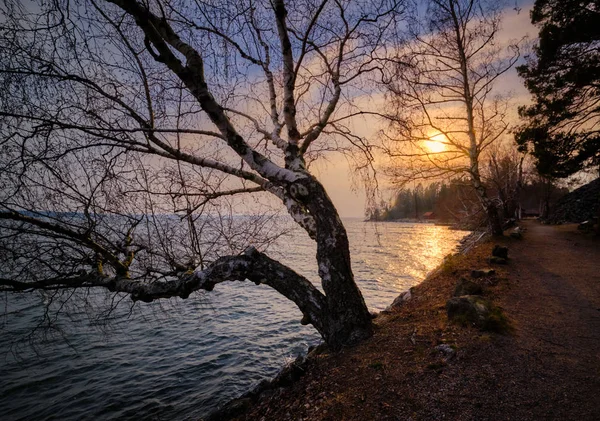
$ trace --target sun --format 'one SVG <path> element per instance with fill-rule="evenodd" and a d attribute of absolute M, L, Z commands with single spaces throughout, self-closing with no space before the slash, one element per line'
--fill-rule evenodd
<path fill-rule="evenodd" d="M 440 153 L 445 151 L 446 147 L 445 143 L 447 140 L 444 134 L 440 133 L 430 136 L 429 140 L 424 140 L 424 146 L 432 153 Z"/>

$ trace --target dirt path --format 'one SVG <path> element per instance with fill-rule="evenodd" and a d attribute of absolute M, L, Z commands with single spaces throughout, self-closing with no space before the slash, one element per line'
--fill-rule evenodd
<path fill-rule="evenodd" d="M 515 324 L 516 330 L 515 335 L 504 340 L 501 345 L 505 355 L 500 355 L 491 362 L 497 364 L 510 375 L 502 384 L 504 401 L 512 401 L 498 407 L 497 414 L 510 409 L 517 419 L 563 419 L 600 420 L 600 244 L 597 240 L 579 235 L 573 226 L 546 226 L 528 220 L 525 224 L 527 230 L 524 241 L 511 243 L 511 263 L 507 269 L 512 288 L 501 299 L 502 305 Z"/>
<path fill-rule="evenodd" d="M 504 239 L 504 244 L 508 246 L 510 260 L 505 273 L 505 286 L 497 292 L 494 301 L 501 306 L 513 324 L 514 332 L 510 335 L 496 336 L 489 345 L 472 343 L 457 362 L 448 366 L 444 373 L 450 379 L 446 384 L 440 383 L 434 387 L 446 388 L 451 397 L 435 411 L 420 414 L 419 419 L 440 418 L 436 415 L 445 412 L 451 420 L 572 420 L 585 421 L 600 420 L 600 243 L 597 239 L 586 237 L 577 232 L 575 226 L 546 226 L 534 221 L 525 221 L 522 225 L 526 230 L 523 240 Z"/>
<path fill-rule="evenodd" d="M 437 420 L 600 420 L 600 240 L 580 235 L 573 226 L 546 226 L 527 220 L 523 225 L 527 229 L 522 241 L 506 237 L 499 241 L 509 247 L 509 265 L 496 267 L 498 274 L 483 281 L 485 296 L 501 307 L 515 329 L 511 334 L 488 333 L 448 322 L 445 305 L 460 277 L 470 277 L 472 269 L 485 267 L 494 243 L 481 244 L 468 254 L 447 262 L 440 271 L 413 290 L 413 298 L 397 311 L 375 318 L 377 328 L 374 337 L 358 346 L 333 355 L 317 355 L 311 359 L 305 376 L 288 388 L 272 390 L 238 420 L 364 421 Z M 448 358 L 436 349 L 441 343 L 456 348 L 455 357 Z"/>

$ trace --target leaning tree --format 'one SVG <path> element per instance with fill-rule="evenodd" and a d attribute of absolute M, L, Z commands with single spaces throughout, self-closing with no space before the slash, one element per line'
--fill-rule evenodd
<path fill-rule="evenodd" d="M 363 112 L 353 104 L 353 93 L 378 66 L 375 53 L 395 29 L 403 4 L 399 1 L 262 1 L 58 0 L 35 3 L 7 0 L 0 8 L 0 145 L 0 291 L 13 292 L 45 291 L 54 294 L 100 288 L 144 302 L 171 297 L 186 298 L 199 289 L 209 291 L 223 281 L 246 280 L 270 286 L 294 302 L 303 313 L 303 323 L 312 324 L 333 350 L 358 341 L 372 334 L 371 318 L 352 272 L 347 234 L 334 205 L 308 164 L 329 151 L 357 152 L 370 159 L 369 145 L 348 128 L 352 116 Z M 223 215 L 223 208 L 244 202 L 255 214 L 263 202 L 275 201 L 316 242 L 318 270 L 323 292 L 291 268 L 293 261 L 277 261 L 265 254 L 265 245 L 279 234 L 264 228 L 270 215 L 237 217 Z"/>
<path fill-rule="evenodd" d="M 482 0 L 432 0 L 427 2 L 426 14 L 413 16 L 408 39 L 398 48 L 394 59 L 385 58 L 389 64 L 385 82 L 388 88 L 390 100 L 395 104 L 396 112 L 388 117 L 392 122 L 389 132 L 385 133 L 388 155 L 399 159 L 391 164 L 388 171 L 395 182 L 403 183 L 409 180 L 466 176 L 475 191 L 494 235 L 502 235 L 502 225 L 496 202 L 488 194 L 480 169 L 483 156 L 491 146 L 501 141 L 508 129 L 507 114 L 508 102 L 494 87 L 499 78 L 513 67 L 519 56 L 518 42 L 503 42 L 499 36 L 505 2 Z"/>
<path fill-rule="evenodd" d="M 600 55 L 598 51 L 600 40 L 600 3 L 596 0 L 536 0 L 531 13 L 531 22 L 539 27 L 539 39 L 526 64 L 517 68 L 533 98 L 533 105 L 521 107 L 519 112 L 524 122 L 516 134 L 516 141 L 523 150 L 530 149 L 535 158 L 538 171 L 545 176 L 563 178 L 587 168 L 597 168 L 600 163 Z"/>

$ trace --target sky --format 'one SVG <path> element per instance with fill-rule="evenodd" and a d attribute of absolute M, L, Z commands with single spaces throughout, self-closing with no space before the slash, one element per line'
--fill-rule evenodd
<path fill-rule="evenodd" d="M 328 161 L 318 161 L 311 169 L 324 185 L 341 215 L 345 217 L 363 217 L 365 213 L 365 190 L 361 187 L 359 178 L 352 170 L 342 155 L 331 155 Z M 533 0 L 523 0 L 516 2 L 521 9 L 519 13 L 510 8 L 506 11 L 501 38 L 506 40 L 513 39 L 519 39 L 526 35 L 534 38 L 537 31 L 529 22 L 529 13 Z M 514 109 L 519 105 L 527 102 L 529 96 L 515 70 L 513 69 L 499 80 L 497 86 L 500 91 L 511 91 L 513 95 Z M 354 134 L 367 137 L 377 135 L 381 124 L 375 120 L 363 118 L 353 122 L 352 130 Z M 372 104 L 382 104 L 382 94 L 374 95 L 370 94 L 367 99 L 365 94 L 364 101 L 368 101 Z M 382 186 L 383 196 L 386 197 L 385 181 L 381 175 L 377 182 Z M 514 7 L 515 0 L 508 0 Z"/>
<path fill-rule="evenodd" d="M 356 183 L 356 179 L 344 157 L 336 156 L 326 163 L 320 162 L 312 168 L 315 174 L 323 184 L 341 216 L 349 218 L 361 218 L 365 216 L 366 197 L 364 188 Z M 518 11 L 514 10 L 514 5 L 506 10 L 499 39 L 505 41 L 519 39 L 527 36 L 529 40 L 537 38 L 537 29 L 530 23 L 529 12 L 533 4 L 533 0 L 517 1 Z M 512 98 L 511 102 L 514 109 L 513 116 L 516 120 L 516 110 L 519 105 L 527 104 L 530 97 L 522 81 L 517 74 L 516 69 L 512 68 L 497 81 L 496 87 L 499 92 L 509 93 Z M 375 122 L 364 121 L 365 132 L 360 134 L 376 133 L 378 129 Z M 385 180 L 380 176 L 378 180 L 381 187 L 381 193 L 383 197 L 389 196 L 390 192 L 385 186 Z"/>

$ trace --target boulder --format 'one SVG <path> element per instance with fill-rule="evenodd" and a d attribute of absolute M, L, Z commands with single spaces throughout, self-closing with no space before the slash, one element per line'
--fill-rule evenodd
<path fill-rule="evenodd" d="M 207 417 L 206 416 L 205 421 L 216 421 L 227 420 L 241 415 L 248 411 L 248 410 L 253 404 L 252 399 L 248 398 L 240 398 L 238 399 L 234 399 L 229 402 L 224 406 L 218 410 L 212 413 Z"/>
<path fill-rule="evenodd" d="M 504 259 L 508 259 L 508 247 L 497 245 L 495 245 L 492 251 L 492 256 L 494 256 L 499 257 Z"/>
<path fill-rule="evenodd" d="M 481 295 L 483 292 L 482 287 L 478 284 L 472 281 L 465 278 L 461 278 L 457 284 L 454 293 L 454 297 L 469 295 Z"/>
<path fill-rule="evenodd" d="M 454 297 L 447 301 L 446 307 L 448 318 L 453 321 L 466 325 L 472 325 L 481 328 L 485 327 L 491 311 L 491 306 L 488 301 L 479 296 L 469 295 L 468 296 Z"/>
<path fill-rule="evenodd" d="M 491 276 L 495 275 L 496 271 L 494 269 L 487 268 L 485 269 L 472 270 L 471 273 L 471 277 L 474 278 L 479 278 L 484 277 Z"/>
<path fill-rule="evenodd" d="M 507 260 L 507 259 L 495 256 L 491 256 L 489 259 L 489 263 L 492 264 L 504 264 L 504 265 L 508 263 Z"/>
<path fill-rule="evenodd" d="M 398 310 L 405 302 L 409 301 L 412 297 L 412 288 L 409 289 L 403 292 L 397 297 L 394 300 L 391 305 L 390 305 L 383 311 L 386 312 L 391 312 L 395 310 Z"/>
<path fill-rule="evenodd" d="M 291 385 L 301 378 L 304 375 L 307 364 L 306 357 L 302 356 L 298 356 L 294 361 L 284 367 L 271 382 L 272 385 L 276 385 L 280 387 L 286 387 Z"/>

